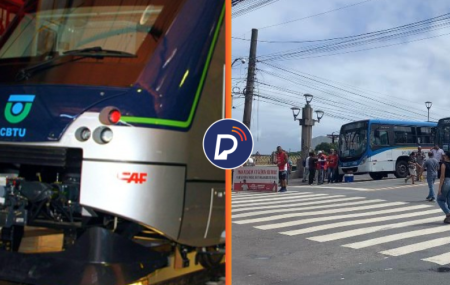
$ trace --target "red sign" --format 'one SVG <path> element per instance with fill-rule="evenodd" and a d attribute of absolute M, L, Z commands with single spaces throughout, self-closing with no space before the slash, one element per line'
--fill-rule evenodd
<path fill-rule="evenodd" d="M 147 178 L 147 173 L 128 172 L 123 172 L 120 174 L 118 174 L 118 178 L 121 180 L 125 181 L 130 184 L 132 182 L 136 184 L 142 184 L 147 181 L 146 176 Z"/>

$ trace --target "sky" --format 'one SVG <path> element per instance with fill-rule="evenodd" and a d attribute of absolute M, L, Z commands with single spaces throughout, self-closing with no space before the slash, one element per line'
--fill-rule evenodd
<path fill-rule="evenodd" d="M 262 154 L 269 154 L 280 144 L 285 150 L 300 151 L 300 127 L 298 121 L 294 121 L 290 108 L 294 106 L 303 107 L 305 102 L 302 94 L 309 93 L 315 97 L 311 103 L 314 110 L 323 110 L 325 114 L 322 120 L 313 127 L 313 137 L 336 133 L 343 124 L 362 119 L 375 118 L 427 121 L 427 109 L 424 102 L 431 101 L 430 120 L 435 121 L 444 117 L 450 117 L 450 79 L 450 20 L 440 22 L 434 28 L 430 25 L 425 26 L 420 35 L 405 35 L 400 39 L 307 56 L 308 57 L 276 58 L 270 61 L 257 62 L 257 81 L 255 91 L 257 96 L 253 102 L 251 130 L 255 141 L 254 152 L 258 151 Z M 232 39 L 232 59 L 245 58 L 248 63 L 251 29 L 258 28 L 258 41 L 295 41 L 318 40 L 357 35 L 396 27 L 450 13 L 450 0 L 372 0 L 355 6 L 283 25 L 267 28 L 263 27 L 317 14 L 360 2 L 363 0 L 281 0 L 257 10 L 232 19 L 232 36 L 248 40 Z M 247 75 L 247 65 L 238 60 L 233 66 L 232 74 L 233 106 L 233 118 L 242 121 L 244 108 L 242 95 Z M 274 43 L 258 42 L 257 55 L 263 61 L 264 55 L 307 47 L 306 43 Z M 329 56 L 329 54 L 353 51 L 359 49 L 378 47 L 386 45 L 393 46 Z M 288 105 L 269 100 L 266 96 L 288 101 Z"/>

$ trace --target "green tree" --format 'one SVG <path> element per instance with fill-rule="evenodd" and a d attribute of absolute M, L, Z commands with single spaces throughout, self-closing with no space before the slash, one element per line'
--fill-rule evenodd
<path fill-rule="evenodd" d="M 330 154 L 330 150 L 332 149 L 337 150 L 337 144 L 327 143 L 328 142 L 324 142 L 319 144 L 315 147 L 315 151 L 316 153 L 320 150 L 321 150 L 327 154 Z"/>

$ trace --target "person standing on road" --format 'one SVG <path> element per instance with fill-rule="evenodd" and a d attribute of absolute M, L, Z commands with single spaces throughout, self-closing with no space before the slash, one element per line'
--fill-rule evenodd
<path fill-rule="evenodd" d="M 438 178 L 440 178 L 441 170 L 440 172 L 440 167 L 442 163 L 442 156 L 444 155 L 444 151 L 441 149 L 440 148 L 438 144 L 436 144 L 432 150 L 434 157 L 439 163 Z"/>
<path fill-rule="evenodd" d="M 437 177 L 437 172 L 439 167 L 439 163 L 434 157 L 433 152 L 430 151 L 428 154 L 428 159 L 425 161 L 423 166 L 427 169 L 427 181 L 429 189 L 429 193 L 426 199 L 427 200 L 431 202 L 435 201 L 434 184 Z"/>
<path fill-rule="evenodd" d="M 450 224 L 450 195 L 449 197 L 450 189 L 450 152 L 445 152 L 443 156 L 443 160 L 441 166 L 440 172 L 441 172 L 440 176 L 439 191 L 438 189 L 437 202 L 438 204 L 446 215 L 443 223 Z"/>
<path fill-rule="evenodd" d="M 288 157 L 286 153 L 281 147 L 282 146 L 278 146 L 277 149 L 277 163 L 279 170 L 279 177 L 281 185 L 279 192 L 285 192 L 287 191 L 286 184 L 286 180 L 288 168 Z"/>
<path fill-rule="evenodd" d="M 318 160 L 313 151 L 311 151 L 309 155 L 310 155 L 309 158 L 309 185 L 312 185 L 314 181 L 315 173 L 316 172 L 317 160 Z"/>
<path fill-rule="evenodd" d="M 420 167 L 418 170 L 416 181 L 422 181 L 422 177 L 423 173 L 425 158 L 425 154 L 426 153 L 422 152 L 421 146 L 418 146 L 418 149 L 416 157 L 417 161 L 417 164 L 421 166 Z"/>
<path fill-rule="evenodd" d="M 406 178 L 405 179 L 405 184 L 411 177 L 412 183 L 413 184 L 415 184 L 415 177 L 417 174 L 417 169 L 420 169 L 420 167 L 417 163 L 416 154 L 417 153 L 413 152 L 410 155 L 410 157 L 408 163 L 408 167 L 409 173 L 410 175 Z"/>
<path fill-rule="evenodd" d="M 328 163 L 327 175 L 328 183 L 332 183 L 335 179 L 335 175 L 338 163 L 338 157 L 336 151 L 333 149 L 331 149 L 331 153 L 328 157 L 327 159 Z"/>
<path fill-rule="evenodd" d="M 302 182 L 306 182 L 308 180 L 309 182 L 309 164 L 310 156 L 309 156 L 305 159 L 304 164 L 304 173 L 303 177 Z"/>
<path fill-rule="evenodd" d="M 322 151 L 319 151 L 318 154 L 318 162 L 317 166 L 318 172 L 318 179 L 317 184 L 320 185 L 324 183 L 325 173 L 326 168 L 326 164 L 327 160 L 325 155 L 324 155 Z"/>

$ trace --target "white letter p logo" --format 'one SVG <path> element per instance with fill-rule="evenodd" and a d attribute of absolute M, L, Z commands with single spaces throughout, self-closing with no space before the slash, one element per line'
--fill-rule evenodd
<path fill-rule="evenodd" d="M 238 144 L 237 140 L 233 135 L 223 134 L 219 134 L 217 137 L 216 147 L 215 151 L 215 155 L 214 159 L 217 160 L 226 160 L 228 155 L 229 154 L 233 153 L 236 149 Z M 223 139 L 231 139 L 233 142 L 233 146 L 232 148 L 228 150 L 224 150 L 223 152 L 219 154 L 221 141 Z"/>

